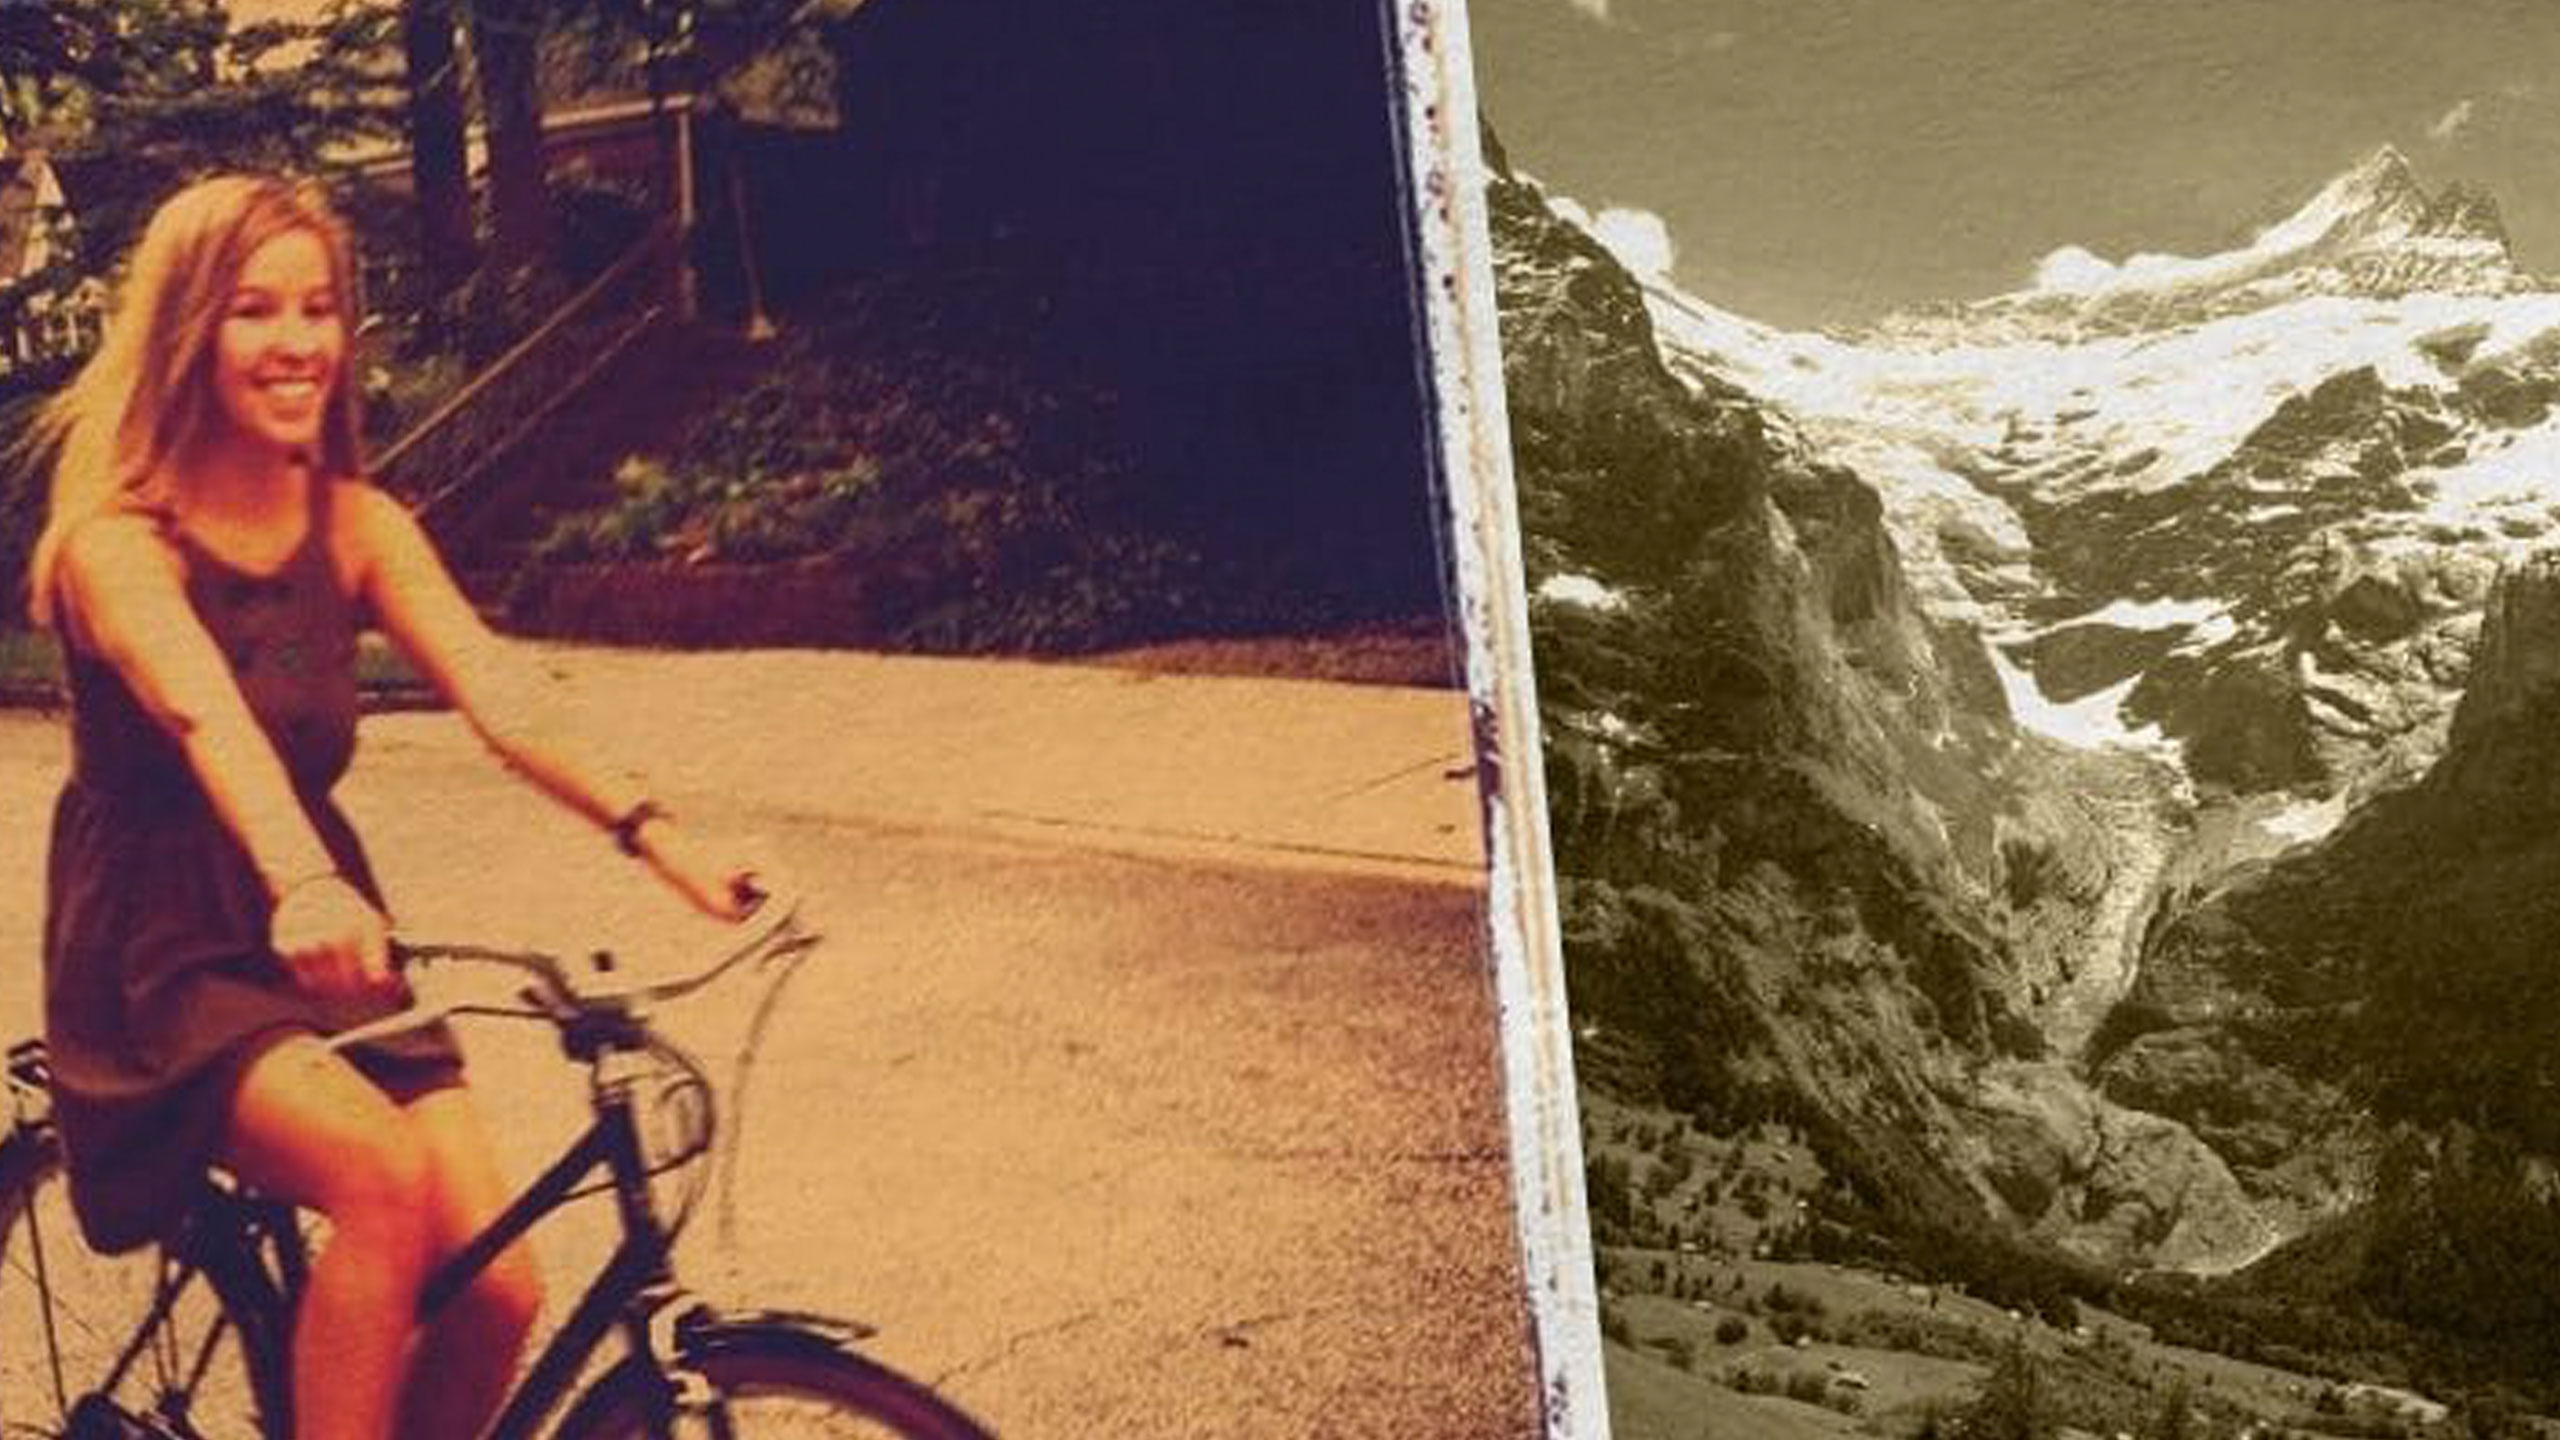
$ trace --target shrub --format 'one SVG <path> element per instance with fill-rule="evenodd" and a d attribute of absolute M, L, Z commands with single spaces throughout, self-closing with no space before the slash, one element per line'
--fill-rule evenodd
<path fill-rule="evenodd" d="M 537 547 L 542 560 L 618 562 L 673 557 L 759 562 L 825 555 L 875 577 L 872 622 L 890 643 L 934 651 L 1075 650 L 1205 630 L 1248 610 L 1262 627 L 1294 628 L 1326 614 L 1351 572 L 1311 581 L 1293 544 L 1225 556 L 1213 583 L 1199 515 L 1224 515 L 1166 479 L 1177 452 L 1140 454 L 1148 430 L 1089 374 L 1044 368 L 986 315 L 964 323 L 950 295 L 886 281 L 843 293 L 784 332 L 764 372 L 693 424 L 663 456 L 623 475 L 623 492 L 599 513 L 566 518 Z"/>
<path fill-rule="evenodd" d="M 846 541 L 861 502 L 879 486 L 880 467 L 867 456 L 853 455 L 828 463 L 775 473 L 761 467 L 673 469 L 663 462 L 643 457 L 628 458 L 616 472 L 617 501 L 602 510 L 565 517 L 539 542 L 538 555 L 547 560 L 642 560 L 663 557 L 765 561 L 822 553 Z"/>
<path fill-rule="evenodd" d="M 2202 1430 L 2202 1422 L 2196 1414 L 2191 1393 L 2186 1383 L 2181 1380 L 2174 1383 L 2141 1432 L 2141 1440 L 2196 1440 Z M 2337 1400 L 2338 1392 L 2332 1387 L 2324 1390 L 2321 1401 Z M 2342 1404 L 2338 1411 L 2325 1413 L 2343 1413 Z"/>
<path fill-rule="evenodd" d="M 1791 1289 L 1782 1282 L 1773 1282 L 1766 1294 L 1764 1302 L 1768 1310 L 1777 1313 L 1796 1313 L 1811 1318 L 1819 1318 L 1827 1313 L 1827 1308 L 1818 1296 L 1803 1291 Z"/>
<path fill-rule="evenodd" d="M 1719 1322 L 1714 1332 L 1714 1337 L 1718 1343 L 1728 1346 L 1738 1345 L 1748 1338 L 1749 1330 L 1748 1322 L 1737 1316 L 1728 1316 Z"/>
<path fill-rule="evenodd" d="M 1624 1158 L 1603 1154 L 1594 1156 L 1586 1162 L 1586 1196 L 1591 1222 L 1601 1239 L 1615 1238 L 1630 1227 L 1633 1219 L 1628 1193 L 1628 1167 Z"/>

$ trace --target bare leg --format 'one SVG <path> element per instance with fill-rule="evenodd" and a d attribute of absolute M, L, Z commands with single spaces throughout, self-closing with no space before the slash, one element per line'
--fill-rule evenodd
<path fill-rule="evenodd" d="M 282 1040 L 250 1064 L 233 1098 L 225 1161 L 247 1185 L 327 1215 L 332 1235 L 313 1265 L 292 1341 L 297 1440 L 389 1440 L 396 1397 L 401 1389 L 431 1237 L 428 1210 L 421 1200 L 430 1176 L 430 1151 L 413 1121 L 366 1077 L 310 1036 Z"/>
<path fill-rule="evenodd" d="M 398 1434 L 405 1440 L 470 1440 L 481 1433 L 505 1396 L 541 1302 L 541 1282 L 530 1248 L 519 1240 L 427 1326 L 411 1369 L 420 1382 L 409 1386 L 402 1399 Z M 494 1162 L 478 1111 L 468 1090 L 457 1087 L 430 1092 L 406 1104 L 406 1113 L 432 1155 L 432 1253 L 440 1259 L 457 1251 L 496 1218 L 511 1195 Z"/>

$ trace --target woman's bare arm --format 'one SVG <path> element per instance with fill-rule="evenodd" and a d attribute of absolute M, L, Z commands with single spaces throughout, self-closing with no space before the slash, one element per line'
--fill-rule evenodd
<path fill-rule="evenodd" d="M 358 564 L 357 582 L 386 634 L 506 764 L 552 798 L 601 827 L 610 826 L 650 798 L 637 781 L 599 766 L 576 736 L 561 687 L 530 653 L 491 630 L 467 600 L 413 515 L 395 499 L 370 485 L 346 484 L 335 512 L 346 518 L 348 548 Z M 657 818 L 637 832 L 642 855 L 658 873 L 701 909 L 734 919 L 739 905 L 730 892 L 738 875 L 717 873 L 684 845 L 671 821 Z"/>
<path fill-rule="evenodd" d="M 73 635 L 118 672 L 143 708 L 174 738 L 217 817 L 239 841 L 275 904 L 269 940 L 300 982 L 315 990 L 341 992 L 390 984 L 382 918 L 345 878 L 304 810 L 283 761 L 250 709 L 225 658 L 186 598 L 180 560 L 150 520 L 140 516 L 108 515 L 89 521 L 67 538 L 59 562 L 67 642 Z"/>

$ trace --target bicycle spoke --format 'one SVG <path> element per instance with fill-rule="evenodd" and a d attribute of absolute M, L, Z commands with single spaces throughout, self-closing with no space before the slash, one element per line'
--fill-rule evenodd
<path fill-rule="evenodd" d="M 189 1266 L 158 1251 L 105 1257 L 88 1250 L 71 1218 L 60 1173 L 48 1169 L 13 1206 L 0 1207 L 8 1226 L 0 1235 L 0 1440 L 59 1435 L 74 1407 L 100 1396 L 126 1415 L 146 1415 L 196 1440 L 255 1440 L 261 1434 L 239 1330 L 224 1314 L 210 1284 Z"/>
<path fill-rule="evenodd" d="M 186 1371 L 181 1391 L 190 1395 L 197 1393 L 211 1373 L 224 1344 L 233 1340 L 233 1328 L 228 1316 L 219 1316 L 204 1332 L 196 1347 L 196 1355 Z M 172 1345 L 177 1337 L 171 1332 Z"/>
<path fill-rule="evenodd" d="M 46 1253 L 42 1220 L 38 1207 L 31 1196 L 19 1212 L 25 1224 L 34 1261 L 33 1277 L 41 1306 L 48 1362 L 58 1413 L 68 1414 L 69 1403 L 62 1365 L 62 1353 L 56 1318 L 57 1312 Z"/>

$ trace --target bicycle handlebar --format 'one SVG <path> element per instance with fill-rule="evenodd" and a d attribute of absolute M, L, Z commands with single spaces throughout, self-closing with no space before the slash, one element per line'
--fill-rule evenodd
<path fill-rule="evenodd" d="M 740 967 L 796 960 L 824 938 L 804 922 L 798 899 L 786 904 L 758 893 L 749 916 L 768 915 L 754 936 L 690 973 L 652 984 L 614 989 L 583 989 L 572 979 L 573 967 L 558 957 L 538 951 L 503 950 L 474 944 L 393 942 L 393 958 L 404 972 L 433 969 L 454 962 L 515 971 L 532 981 L 512 996 L 513 1004 L 494 1004 L 453 997 L 415 1003 L 391 1014 L 330 1036 L 326 1044 L 339 1051 L 420 1029 L 460 1015 L 479 1014 L 543 1019 L 564 1030 L 581 1019 L 610 1014 L 630 1019 L 659 1004 L 687 997 Z M 611 969 L 610 955 L 599 951 L 595 958 L 598 971 Z"/>

